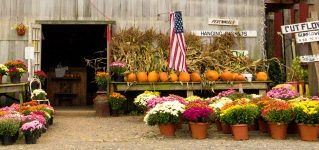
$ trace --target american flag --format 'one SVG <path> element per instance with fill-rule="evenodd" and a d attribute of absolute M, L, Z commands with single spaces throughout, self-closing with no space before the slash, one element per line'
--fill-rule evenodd
<path fill-rule="evenodd" d="M 169 68 L 172 68 L 176 70 L 181 71 L 187 72 L 186 59 L 186 48 L 183 31 L 183 24 L 181 11 L 177 11 L 173 12 L 170 12 L 170 49 L 169 60 L 168 65 L 169 63 Z"/>

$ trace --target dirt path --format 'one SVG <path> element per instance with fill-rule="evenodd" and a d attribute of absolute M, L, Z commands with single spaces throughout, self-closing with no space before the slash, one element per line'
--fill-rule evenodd
<path fill-rule="evenodd" d="M 40 137 L 37 144 L 33 145 L 26 145 L 21 137 L 16 144 L 9 146 L 0 146 L 0 149 L 12 150 L 23 149 L 30 149 L 35 150 L 39 149 L 60 150 L 87 149 L 85 150 L 98 149 L 180 149 L 223 149 L 302 149 L 319 149 L 319 141 L 315 142 L 307 142 L 301 141 L 297 135 L 289 135 L 287 140 L 273 140 L 266 134 L 261 134 L 256 131 L 250 132 L 250 140 L 244 141 L 233 141 L 230 135 L 227 135 L 217 132 L 213 124 L 209 130 L 209 137 L 204 140 L 196 140 L 191 138 L 187 125 L 183 125 L 183 129 L 177 130 L 175 138 L 165 138 L 159 135 L 159 131 L 157 126 L 153 127 L 148 126 L 142 122 L 142 116 L 134 116 L 112 117 L 109 118 L 87 117 L 56 116 L 54 121 L 54 125 L 50 126 L 49 130 Z"/>

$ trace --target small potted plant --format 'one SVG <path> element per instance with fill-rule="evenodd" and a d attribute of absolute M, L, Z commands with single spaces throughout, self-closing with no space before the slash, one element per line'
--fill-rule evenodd
<path fill-rule="evenodd" d="M 175 124 L 177 124 L 180 120 L 181 115 L 184 111 L 184 105 L 182 104 L 178 101 L 168 101 L 161 104 L 156 105 L 155 107 L 148 111 L 144 118 L 144 120 L 147 124 L 151 126 L 158 125 L 160 130 L 160 134 L 166 136 L 175 136 Z"/>
<path fill-rule="evenodd" d="M 214 112 L 212 108 L 208 106 L 208 103 L 198 100 L 197 101 L 193 101 L 189 103 L 185 106 L 185 110 L 183 114 L 183 116 L 184 120 L 188 121 L 192 133 L 192 137 L 198 139 L 205 139 L 207 136 L 207 131 L 209 123 L 211 123 L 212 122 L 214 118 L 213 119 Z"/>
<path fill-rule="evenodd" d="M 1 117 L 0 120 L 0 135 L 2 135 L 2 144 L 5 145 L 12 145 L 15 141 L 15 137 L 17 134 L 19 130 L 20 126 L 20 122 L 21 122 L 19 118 L 15 117 L 5 116 L 7 117 Z"/>
<path fill-rule="evenodd" d="M 292 62 L 292 64 L 291 68 L 288 68 L 287 79 L 288 82 L 285 83 L 290 84 L 294 86 L 296 90 L 298 89 L 298 85 L 301 84 L 302 84 L 302 88 L 304 85 L 304 80 L 306 77 L 308 72 L 306 71 L 308 70 L 303 69 L 301 65 L 301 61 L 299 57 L 295 57 Z"/>
<path fill-rule="evenodd" d="M 39 71 L 35 71 L 34 74 L 35 77 L 39 78 L 40 81 L 42 85 L 44 85 L 46 78 L 47 80 L 47 75 L 44 71 L 40 70 Z"/>
<path fill-rule="evenodd" d="M 226 109 L 223 109 L 220 113 L 220 117 L 221 121 L 227 124 L 231 125 L 231 127 L 233 135 L 233 139 L 236 140 L 248 140 L 248 126 L 249 124 L 253 124 L 257 118 L 259 113 L 257 105 L 253 104 L 236 104 L 231 106 Z"/>
<path fill-rule="evenodd" d="M 98 87 L 98 91 L 106 91 L 107 83 L 110 79 L 110 77 L 109 73 L 105 72 L 96 72 L 95 77 L 95 82 L 97 83 Z"/>
<path fill-rule="evenodd" d="M 110 69 L 112 73 L 112 78 L 114 81 L 123 82 L 124 80 L 124 73 L 127 69 L 126 64 L 123 62 L 119 61 L 115 61 L 110 64 Z"/>
<path fill-rule="evenodd" d="M 23 61 L 19 60 L 12 60 L 14 61 L 10 61 L 4 64 L 6 65 L 9 70 L 7 74 L 10 78 L 12 83 L 19 83 L 22 75 L 23 75 L 23 73 L 27 72 L 27 68 Z"/>
<path fill-rule="evenodd" d="M 2 76 L 6 75 L 9 70 L 8 70 L 7 66 L 6 66 L 2 64 L 0 64 L 0 84 L 2 84 Z"/>
<path fill-rule="evenodd" d="M 265 106 L 262 111 L 261 115 L 268 123 L 272 139 L 285 139 L 286 137 L 288 124 L 294 119 L 294 116 L 293 111 L 291 107 L 288 102 L 281 100 L 277 100 Z"/>
<path fill-rule="evenodd" d="M 25 143 L 28 144 L 36 144 L 37 140 L 37 139 L 41 133 L 41 132 L 44 127 L 42 123 L 41 123 L 37 120 L 33 120 L 33 121 L 25 123 L 24 123 L 20 129 L 23 133 L 25 137 Z"/>
<path fill-rule="evenodd" d="M 296 116 L 295 120 L 298 125 L 301 139 L 307 141 L 316 141 L 317 139 L 317 132 L 318 128 L 317 126 L 319 122 L 319 101 L 311 101 L 307 100 L 309 101 L 304 101 L 297 103 L 292 104 L 293 110 Z"/>
<path fill-rule="evenodd" d="M 47 93 L 42 89 L 36 89 L 32 91 L 31 98 L 33 100 L 45 100 L 46 98 Z"/>
<path fill-rule="evenodd" d="M 111 115 L 113 116 L 117 116 L 119 115 L 119 111 L 122 107 L 123 103 L 126 101 L 126 97 L 125 96 L 121 94 L 116 92 L 112 92 L 109 97 L 109 100 L 108 101 L 111 108 Z"/>

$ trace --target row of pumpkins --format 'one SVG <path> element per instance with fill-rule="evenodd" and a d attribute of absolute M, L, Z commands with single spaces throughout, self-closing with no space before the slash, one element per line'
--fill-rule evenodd
<path fill-rule="evenodd" d="M 163 72 L 157 73 L 156 71 L 152 71 L 147 74 L 147 72 L 138 72 L 137 74 L 133 73 L 129 73 L 126 77 L 126 81 L 129 82 L 136 82 L 134 81 L 143 82 L 160 82 L 158 81 L 165 82 L 175 82 L 179 81 L 184 82 L 201 82 L 202 80 L 201 76 L 199 72 L 194 72 L 190 74 L 187 72 L 180 72 L 178 76 L 176 73 L 172 73 L 168 74 L 167 72 Z M 206 79 L 210 81 L 215 81 L 219 80 L 219 78 L 223 81 L 245 81 L 246 79 L 244 75 L 239 73 L 233 73 L 229 71 L 225 71 L 220 74 L 216 71 L 212 70 L 208 70 L 205 74 Z M 258 72 L 256 75 L 256 80 L 259 81 L 265 81 L 268 79 L 267 74 L 266 72 Z"/>

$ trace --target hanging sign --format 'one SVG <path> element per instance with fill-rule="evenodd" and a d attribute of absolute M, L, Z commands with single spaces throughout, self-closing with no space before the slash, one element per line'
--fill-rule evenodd
<path fill-rule="evenodd" d="M 282 35 L 283 34 L 293 33 L 300 32 L 311 31 L 315 30 L 319 30 L 319 21 L 314 21 L 312 22 L 307 22 L 295 24 L 285 25 L 281 26 Z"/>
<path fill-rule="evenodd" d="M 25 59 L 34 59 L 34 47 L 25 47 Z"/>
<path fill-rule="evenodd" d="M 208 24 L 213 25 L 238 25 L 238 20 L 232 19 L 225 19 L 213 18 L 209 18 L 208 20 Z"/>
<path fill-rule="evenodd" d="M 298 43 L 303 43 L 312 42 L 319 41 L 319 29 L 318 31 L 314 31 L 304 32 L 296 33 L 295 35 L 297 44 Z"/>
<path fill-rule="evenodd" d="M 319 61 L 319 55 L 307 55 L 303 56 L 300 56 L 300 61 L 306 63 Z"/>
<path fill-rule="evenodd" d="M 237 37 L 239 33 L 241 35 L 239 36 L 246 37 L 257 37 L 257 31 L 238 31 L 240 32 L 235 31 L 231 31 L 215 30 L 194 30 L 191 32 L 197 36 L 212 37 L 216 36 L 220 36 L 225 33 L 232 33 Z"/>

